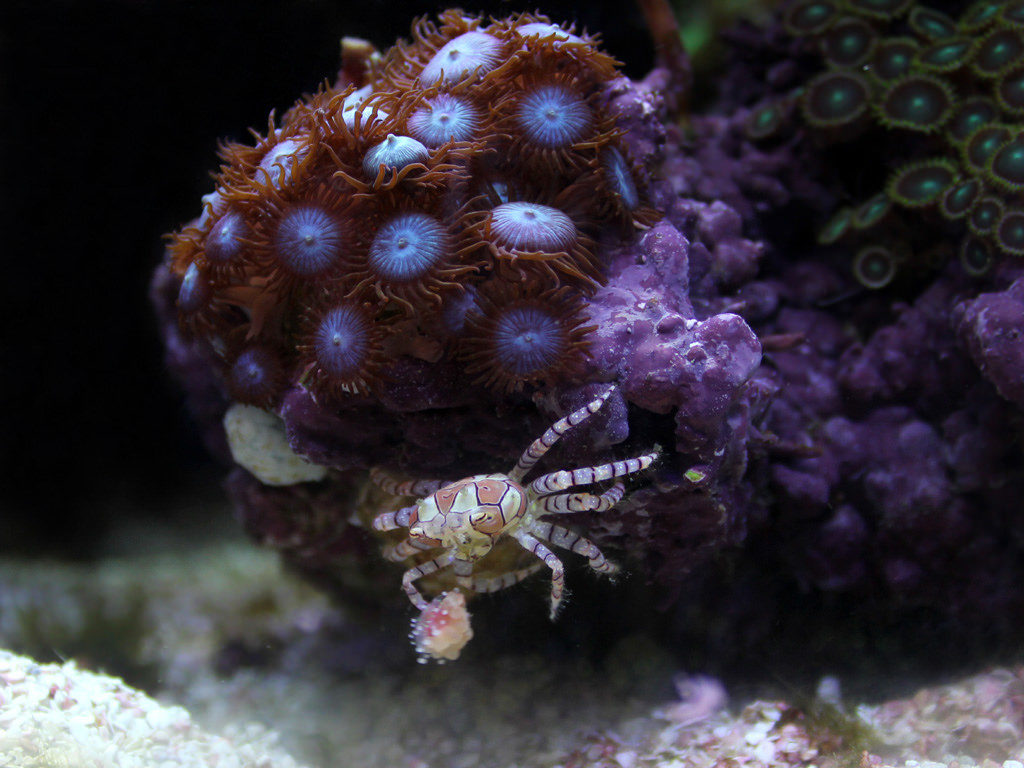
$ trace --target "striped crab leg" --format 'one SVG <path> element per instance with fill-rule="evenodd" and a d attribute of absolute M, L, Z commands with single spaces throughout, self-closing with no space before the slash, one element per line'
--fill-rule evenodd
<path fill-rule="evenodd" d="M 587 467 L 570 470 L 563 470 L 540 476 L 529 485 L 529 489 L 539 495 L 552 493 L 576 486 L 582 486 L 601 481 L 633 474 L 649 467 L 660 453 L 656 450 L 639 456 L 592 467 Z"/>
<path fill-rule="evenodd" d="M 437 557 L 406 570 L 402 579 L 402 587 L 412 603 L 420 610 L 426 610 L 428 603 L 413 583 L 423 576 L 428 575 L 444 568 L 451 564 L 454 554 L 447 552 Z"/>
<path fill-rule="evenodd" d="M 600 495 L 596 495 L 584 492 L 560 494 L 543 497 L 538 502 L 543 513 L 567 513 L 583 511 L 605 511 L 614 507 L 624 494 L 624 486 L 622 482 L 616 482 L 614 486 Z"/>
<path fill-rule="evenodd" d="M 532 443 L 521 456 L 512 470 L 509 474 L 510 479 L 518 483 L 559 439 L 563 435 L 596 413 L 615 389 L 614 384 L 588 404 L 556 422 L 539 438 Z"/>
<path fill-rule="evenodd" d="M 540 540 L 523 530 L 517 530 L 511 534 L 522 547 L 539 558 L 551 571 L 552 582 L 550 596 L 550 614 L 551 621 L 555 619 L 562 601 L 565 589 L 564 567 L 560 559 L 546 546 Z"/>
<path fill-rule="evenodd" d="M 385 531 L 396 530 L 400 528 L 408 528 L 412 523 L 413 515 L 417 513 L 417 505 L 412 505 L 395 511 L 381 514 L 374 518 L 372 524 L 373 529 L 379 531 Z"/>
<path fill-rule="evenodd" d="M 618 566 L 608 561 L 604 555 L 594 543 L 585 537 L 561 526 L 545 522 L 535 522 L 529 529 L 537 538 L 587 558 L 589 567 L 598 573 L 611 574 L 618 572 Z"/>
<path fill-rule="evenodd" d="M 424 497 L 432 494 L 448 483 L 442 480 L 400 480 L 382 467 L 375 466 L 370 469 L 369 475 L 372 482 L 386 492 L 393 495 L 402 496 Z"/>
<path fill-rule="evenodd" d="M 421 542 L 411 538 L 407 538 L 393 545 L 385 545 L 383 552 L 383 556 L 388 560 L 394 562 L 401 562 L 411 556 L 437 548 L 435 545 L 429 543 Z"/>

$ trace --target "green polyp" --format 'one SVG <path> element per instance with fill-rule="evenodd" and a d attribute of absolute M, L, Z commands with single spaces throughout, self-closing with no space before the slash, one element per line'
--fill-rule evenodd
<path fill-rule="evenodd" d="M 1017 0 L 1013 2 L 1008 2 L 1002 7 L 1001 18 L 1005 23 L 1016 26 L 1024 26 L 1024 2 Z"/>
<path fill-rule="evenodd" d="M 907 207 L 915 208 L 929 205 L 937 201 L 956 179 L 954 168 L 948 161 L 937 159 L 912 164 L 896 171 L 891 177 L 887 186 L 887 193 L 896 202 Z"/>
<path fill-rule="evenodd" d="M 1016 30 L 1008 29 L 996 29 L 985 37 L 979 45 L 973 63 L 973 68 L 978 75 L 985 77 L 993 77 L 997 76 L 1019 61 L 1021 55 L 1024 51 L 1024 42 Z"/>
<path fill-rule="evenodd" d="M 915 40 L 908 38 L 893 38 L 883 41 L 878 45 L 872 58 L 871 71 L 878 79 L 887 82 L 901 77 L 909 72 L 919 47 Z"/>
<path fill-rule="evenodd" d="M 893 82 L 884 93 L 879 109 L 881 122 L 888 127 L 897 127 L 926 132 L 933 132 L 942 126 L 952 111 L 953 105 L 950 87 L 942 79 L 929 75 L 910 75 Z"/>
<path fill-rule="evenodd" d="M 950 219 L 957 219 L 966 215 L 980 194 L 982 189 L 981 182 L 974 178 L 970 178 L 962 181 L 949 188 L 944 194 L 940 203 L 940 209 L 943 215 Z"/>
<path fill-rule="evenodd" d="M 855 211 L 853 223 L 854 227 L 860 229 L 867 229 L 874 226 L 884 219 L 891 209 L 891 202 L 887 194 L 883 192 L 875 195 L 860 205 Z"/>
<path fill-rule="evenodd" d="M 876 290 L 884 287 L 891 282 L 896 273 L 896 262 L 891 252 L 882 246 L 872 245 L 861 249 L 854 258 L 853 271 L 855 278 L 865 287 Z"/>
<path fill-rule="evenodd" d="M 774 134 L 779 128 L 782 122 L 783 110 L 778 102 L 765 105 L 752 111 L 747 121 L 746 130 L 748 137 L 757 140 L 766 138 Z"/>
<path fill-rule="evenodd" d="M 825 30 L 835 19 L 837 15 L 836 3 L 825 0 L 807 0 L 794 5 L 785 16 L 784 24 L 788 31 L 796 36 L 817 34 Z"/>
<path fill-rule="evenodd" d="M 1018 134 L 1015 138 L 1002 145 L 991 155 L 988 165 L 988 177 L 991 182 L 1010 191 L 1019 191 L 1024 190 L 1024 136 Z"/>
<path fill-rule="evenodd" d="M 1010 130 L 1005 126 L 996 124 L 982 127 L 974 132 L 965 143 L 963 150 L 964 159 L 972 169 L 982 172 L 986 169 L 989 159 L 1010 137 Z"/>
<path fill-rule="evenodd" d="M 960 262 L 965 271 L 972 276 L 981 276 L 987 273 L 992 265 L 991 249 L 985 241 L 969 234 L 964 238 L 960 248 Z"/>
<path fill-rule="evenodd" d="M 1003 213 L 1003 204 L 998 198 L 986 197 L 980 200 L 972 210 L 968 219 L 968 226 L 975 234 L 984 235 L 990 233 Z"/>
<path fill-rule="evenodd" d="M 1000 107 L 1016 116 L 1024 116 L 1024 67 L 1018 67 L 1004 74 L 997 83 L 995 91 Z"/>
<path fill-rule="evenodd" d="M 864 62 L 870 54 L 875 42 L 875 34 L 873 30 L 866 22 L 856 19 L 849 19 L 836 24 L 828 33 L 823 40 L 823 49 L 826 60 L 833 65 L 841 67 L 854 67 Z"/>
<path fill-rule="evenodd" d="M 834 243 L 844 236 L 851 228 L 853 213 L 852 209 L 848 207 L 844 207 L 837 212 L 825 225 L 820 231 L 817 239 L 819 244 L 826 245 Z"/>
<path fill-rule="evenodd" d="M 963 32 L 973 33 L 982 29 L 994 20 L 999 14 L 1002 4 L 996 0 L 981 0 L 970 7 L 960 16 L 958 25 Z"/>
<path fill-rule="evenodd" d="M 1024 211 L 1017 209 L 1011 209 L 1002 216 L 995 229 L 995 241 L 1002 250 L 1016 256 L 1024 255 Z"/>
<path fill-rule="evenodd" d="M 826 72 L 813 79 L 808 85 L 801 98 L 801 106 L 805 117 L 810 124 L 821 127 L 837 126 L 850 123 L 863 114 L 867 107 L 870 91 L 863 79 L 855 74 L 844 72 Z"/>
<path fill-rule="evenodd" d="M 908 18 L 909 25 L 916 33 L 933 40 L 938 40 L 956 35 L 958 30 L 953 20 L 944 14 L 937 11 L 920 6 L 916 6 L 911 12 Z"/>
<path fill-rule="evenodd" d="M 935 43 L 921 50 L 917 56 L 917 63 L 924 68 L 931 71 L 944 72 L 952 71 L 962 66 L 967 62 L 974 44 L 971 38 L 959 37 L 951 40 Z"/>
<path fill-rule="evenodd" d="M 949 139 L 956 143 L 963 142 L 981 127 L 990 123 L 997 119 L 999 113 L 994 103 L 986 97 L 971 97 L 955 109 L 948 126 Z"/>
<path fill-rule="evenodd" d="M 903 13 L 910 7 L 912 0 L 847 0 L 846 5 L 850 10 L 878 19 L 885 20 L 893 18 Z"/>

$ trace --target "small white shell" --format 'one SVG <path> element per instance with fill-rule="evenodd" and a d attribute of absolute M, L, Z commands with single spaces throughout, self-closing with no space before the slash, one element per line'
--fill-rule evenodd
<path fill-rule="evenodd" d="M 293 451 L 288 443 L 283 421 L 276 415 L 251 405 L 233 403 L 225 413 L 224 422 L 229 447 L 234 461 L 251 473 L 265 485 L 280 486 L 322 480 L 327 474 L 327 468 L 310 462 Z"/>

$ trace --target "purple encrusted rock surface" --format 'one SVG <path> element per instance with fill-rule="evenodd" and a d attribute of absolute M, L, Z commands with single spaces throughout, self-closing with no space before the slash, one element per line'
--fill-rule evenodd
<path fill-rule="evenodd" d="M 800 334 L 805 341 L 796 347 L 771 351 L 757 375 L 771 382 L 776 392 L 763 427 L 774 436 L 768 475 L 775 517 L 767 536 L 797 582 L 821 591 L 871 594 L 876 601 L 909 607 L 926 607 L 952 616 L 992 616 L 1002 626 L 1007 612 L 1024 607 L 1022 542 L 1012 499 L 1024 491 L 1024 468 L 1014 431 L 1020 428 L 1021 414 L 984 379 L 956 333 L 957 302 L 965 288 L 958 275 L 940 277 L 911 303 L 893 302 L 885 314 L 865 319 L 850 301 L 824 309 L 806 304 L 798 288 L 779 290 L 779 311 L 754 327 L 765 336 Z M 782 285 L 799 286 L 784 273 Z"/>
<path fill-rule="evenodd" d="M 954 257 L 929 263 L 883 290 L 869 291 L 852 279 L 849 246 L 824 247 L 817 242 L 818 232 L 838 205 L 872 193 L 842 186 L 848 180 L 883 178 L 896 158 L 874 154 L 865 143 L 842 146 L 802 128 L 756 144 L 746 131 L 752 109 L 792 93 L 818 66 L 813 46 L 792 40 L 777 22 L 764 29 L 743 25 L 730 32 L 736 53 L 720 80 L 715 114 L 695 116 L 683 156 L 668 155 L 663 171 L 683 197 L 718 198 L 743 216 L 742 233 L 764 240 L 757 276 L 736 288 L 737 309 L 761 340 L 765 359 L 751 381 L 772 393 L 760 430 L 763 436 L 744 479 L 770 498 L 768 523 L 747 536 L 744 569 L 778 577 L 765 580 L 759 606 L 708 591 L 735 613 L 734 623 L 767 631 L 764 613 L 783 614 L 787 588 L 832 605 L 856 605 L 957 622 L 963 630 L 982 618 L 995 636 L 1014 627 L 1012 618 L 1024 605 L 1024 543 L 1016 500 L 1024 489 L 1024 456 L 1021 449 L 1024 397 L 1024 284 L 1017 262 L 1008 256 L 986 276 L 969 276 Z M 842 177 L 829 166 L 839 152 L 852 175 Z M 900 152 L 899 131 L 884 136 Z M 749 589 L 749 583 L 737 578 L 737 589 Z M 673 202 L 667 211 L 694 204 Z"/>
<path fill-rule="evenodd" d="M 742 544 L 755 491 L 741 485 L 751 447 L 763 439 L 756 425 L 769 396 L 749 383 L 762 360 L 759 339 L 735 308 L 744 303 L 730 294 L 756 274 L 764 246 L 743 236 L 742 216 L 724 203 L 677 197 L 670 179 L 655 179 L 667 153 L 679 154 L 679 133 L 655 84 L 669 75 L 659 70 L 642 83 L 618 77 L 606 88 L 606 100 L 615 113 L 633 167 L 642 171 L 642 187 L 651 201 L 672 201 L 672 211 L 644 232 L 625 233 L 613 224 L 601 236 L 598 252 L 607 280 L 587 299 L 588 322 L 597 327 L 590 335 L 589 355 L 574 380 L 503 396 L 467 381 L 458 363 L 425 355 L 400 355 L 371 395 L 350 397 L 343 405 L 324 405 L 300 384 L 285 392 L 277 409 L 292 450 L 332 470 L 326 482 L 271 489 L 236 467 L 229 486 L 241 519 L 253 538 L 282 550 L 292 565 L 330 580 L 339 552 L 373 548 L 366 532 L 350 522 L 355 502 L 351 484 L 372 466 L 383 465 L 413 477 L 459 478 L 481 472 L 507 471 L 524 448 L 557 418 L 589 401 L 613 381 L 618 387 L 604 410 L 564 440 L 545 462 L 548 467 L 577 466 L 662 448 L 662 458 L 619 511 L 584 517 L 596 540 L 632 553 L 675 588 L 684 576 L 722 547 Z M 189 391 L 204 395 L 196 412 L 208 431 L 223 438 L 219 422 L 229 402 L 200 345 L 184 343 L 174 321 L 177 284 L 161 267 L 154 296 L 163 323 L 173 370 Z M 461 295 L 451 301 L 454 321 L 465 311 Z M 457 333 L 459 322 L 444 321 Z"/>
<path fill-rule="evenodd" d="M 1024 317 L 1024 277 L 1017 277 L 1009 287 L 1001 291 L 985 293 L 964 303 L 961 309 L 959 330 L 975 362 L 983 374 L 1003 397 L 1024 409 Z"/>
<path fill-rule="evenodd" d="M 502 396 L 468 383 L 451 362 L 406 355 L 374 395 L 327 409 L 300 385 L 287 392 L 279 409 L 293 450 L 333 469 L 327 481 L 307 488 L 269 489 L 238 468 L 229 483 L 241 518 L 252 536 L 282 550 L 292 564 L 332 585 L 372 582 L 401 601 L 397 570 L 351 578 L 353 558 L 369 570 L 378 566 L 377 543 L 349 519 L 366 469 L 380 464 L 413 477 L 449 478 L 507 470 L 525 446 L 555 419 L 589 401 L 611 381 L 618 385 L 604 409 L 551 452 L 545 468 L 577 466 L 640 453 L 660 444 L 664 454 L 613 512 L 578 515 L 574 521 L 648 583 L 652 601 L 669 611 L 669 633 L 690 637 L 697 605 L 705 604 L 722 627 L 743 627 L 727 644 L 739 649 L 769 634 L 796 594 L 855 601 L 866 610 L 925 610 L 929 616 L 984 619 L 998 635 L 1024 607 L 1024 465 L 1020 436 L 1024 430 L 1024 278 L 1005 268 L 978 282 L 952 264 L 929 275 L 915 290 L 889 293 L 865 291 L 813 241 L 822 213 L 843 197 L 807 140 L 759 148 L 744 137 L 751 101 L 742 87 L 712 115 L 693 115 L 684 134 L 654 85 L 667 74 L 658 70 L 641 83 L 618 77 L 605 93 L 647 197 L 663 218 L 644 231 L 626 235 L 612 227 L 598 241 L 607 281 L 587 298 L 590 352 L 576 380 Z M 174 372 L 184 381 L 194 411 L 216 443 L 226 397 L 199 349 L 184 343 L 173 320 L 177 286 L 161 272 L 154 291 Z M 444 321 L 458 334 L 467 297 L 453 298 Z M 772 76 L 787 88 L 793 75 L 781 69 Z M 593 586 L 583 582 L 576 593 L 582 601 Z"/>

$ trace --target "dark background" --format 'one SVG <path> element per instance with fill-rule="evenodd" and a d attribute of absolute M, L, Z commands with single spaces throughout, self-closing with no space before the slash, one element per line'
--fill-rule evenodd
<path fill-rule="evenodd" d="M 5 2 L 0 3 L 0 208 L 2 215 L 0 294 L 0 390 L 4 410 L 0 428 L 0 552 L 86 556 L 126 514 L 141 522 L 163 520 L 191 496 L 218 497 L 222 471 L 202 449 L 175 385 L 163 369 L 162 347 L 147 299 L 148 280 L 162 253 L 162 236 L 198 214 L 201 195 L 211 192 L 217 138 L 245 139 L 249 125 L 265 131 L 269 109 L 283 110 L 337 71 L 341 36 L 366 37 L 383 50 L 408 31 L 412 17 L 444 9 L 445 4 L 361 1 L 290 0 L 274 3 L 206 1 Z M 603 36 L 611 53 L 628 64 L 627 73 L 641 77 L 654 57 L 639 11 L 628 3 L 546 0 L 543 10 L 556 21 L 570 20 Z M 523 4 L 466 1 L 464 10 L 500 15 L 527 9 Z"/>

